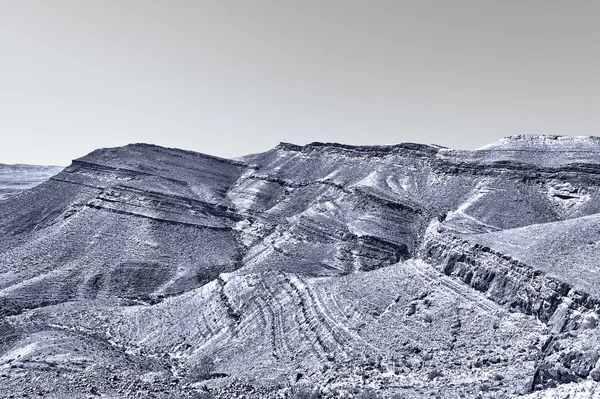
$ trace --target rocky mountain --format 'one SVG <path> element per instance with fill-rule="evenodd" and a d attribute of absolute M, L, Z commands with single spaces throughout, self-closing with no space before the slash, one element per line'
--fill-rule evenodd
<path fill-rule="evenodd" d="M 319 143 L 300 146 L 283 143 L 269 151 L 232 160 L 145 144 L 98 150 L 79 159 L 47 181 L 0 204 L 0 387 L 5 397 L 86 398 L 100 396 L 111 398 L 421 398 L 596 397 L 600 392 L 600 336 L 598 332 L 600 267 L 596 260 L 600 252 L 600 139 L 594 137 L 512 136 L 478 150 L 462 151 L 410 143 L 387 146 L 353 146 Z"/>
<path fill-rule="evenodd" d="M 62 171 L 63 167 L 51 166 L 23 165 L 22 164 L 12 165 L 0 164 L 0 201 L 1 201 L 16 195 L 22 191 L 33 187 L 45 181 Z"/>

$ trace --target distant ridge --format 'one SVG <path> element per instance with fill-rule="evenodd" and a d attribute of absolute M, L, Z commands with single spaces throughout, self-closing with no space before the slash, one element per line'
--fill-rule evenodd
<path fill-rule="evenodd" d="M 0 164 L 0 201 L 17 195 L 22 191 L 33 187 L 47 180 L 52 176 L 57 174 L 65 168 L 58 166 L 46 166 L 19 164 Z"/>

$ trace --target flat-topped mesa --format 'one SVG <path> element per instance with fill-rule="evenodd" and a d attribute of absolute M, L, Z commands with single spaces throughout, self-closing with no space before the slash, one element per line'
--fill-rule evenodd
<path fill-rule="evenodd" d="M 57 166 L 51 166 L 29 165 L 21 164 L 9 165 L 0 163 L 0 201 L 10 198 L 17 195 L 23 191 L 31 188 L 42 183 L 63 170 L 63 167 Z"/>
<path fill-rule="evenodd" d="M 600 173 L 600 138 L 591 136 L 561 136 L 539 135 L 517 135 L 505 138 L 475 150 L 461 150 L 443 149 L 438 152 L 436 158 L 436 169 L 450 173 L 464 172 L 487 175 L 501 173 L 509 173 L 528 178 L 533 178 L 542 176 L 546 178 L 561 178 L 587 179 L 589 175 L 596 175 Z"/>
<path fill-rule="evenodd" d="M 432 145 L 416 143 L 401 143 L 385 145 L 351 145 L 336 143 L 313 142 L 303 146 L 289 143 L 282 142 L 274 149 L 297 152 L 326 151 L 347 155 L 368 156 L 373 156 L 377 157 L 404 152 L 411 153 L 415 153 L 420 155 L 431 156 L 435 155 L 438 151 L 444 147 L 436 145 Z"/>
<path fill-rule="evenodd" d="M 474 150 L 459 150 L 432 144 L 427 144 L 406 142 L 386 145 L 353 145 L 325 142 L 314 142 L 304 145 L 299 145 L 283 142 L 274 148 L 287 151 L 304 152 L 316 149 L 341 150 L 363 153 L 391 153 L 405 150 L 429 153 L 472 153 L 476 154 L 500 151 L 518 151 L 527 152 L 531 151 L 550 152 L 578 152 L 593 153 L 600 152 L 600 137 L 592 136 L 568 136 L 552 135 L 523 134 L 508 136 Z"/>
<path fill-rule="evenodd" d="M 0 163 L 0 174 L 11 174 L 17 172 L 37 172 L 39 171 L 44 172 L 50 170 L 60 170 L 65 167 L 53 165 L 41 165 L 19 164 L 8 164 Z"/>
<path fill-rule="evenodd" d="M 497 141 L 484 146 L 475 151 L 538 151 L 581 152 L 600 152 L 600 138 L 593 136 L 570 136 L 548 135 L 528 135 L 514 135 L 505 137 Z"/>

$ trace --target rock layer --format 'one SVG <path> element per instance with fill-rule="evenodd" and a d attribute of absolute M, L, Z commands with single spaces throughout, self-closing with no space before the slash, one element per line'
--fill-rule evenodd
<path fill-rule="evenodd" d="M 322 143 L 299 146 L 283 143 L 267 152 L 232 160 L 143 144 L 94 151 L 35 188 L 0 203 L 0 372 L 0 385 L 13 395 L 139 397 L 398 397 L 532 397 L 593 390 L 600 379 L 597 330 L 599 305 L 597 254 L 600 144 L 591 137 L 512 136 L 476 151 L 458 151 L 428 145 L 358 146 Z"/>

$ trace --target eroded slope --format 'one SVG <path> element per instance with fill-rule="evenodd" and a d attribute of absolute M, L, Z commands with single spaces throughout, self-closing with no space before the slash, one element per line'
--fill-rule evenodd
<path fill-rule="evenodd" d="M 5 333 L 0 344 L 0 382 L 17 395 L 43 389 L 46 396 L 101 394 L 114 397 L 152 395 L 159 397 L 213 395 L 224 397 L 262 397 L 296 395 L 302 390 L 316 390 L 327 396 L 367 395 L 373 390 L 384 396 L 424 397 L 434 393 L 446 398 L 550 393 L 558 386 L 591 387 L 600 379 L 595 255 L 599 147 L 597 139 L 515 136 L 475 151 L 458 151 L 414 144 L 366 147 L 316 143 L 301 147 L 285 143 L 268 152 L 231 160 L 142 144 L 99 150 L 80 159 L 49 181 L 0 205 L 0 305 Z M 68 375 L 58 384 L 51 376 Z"/>

